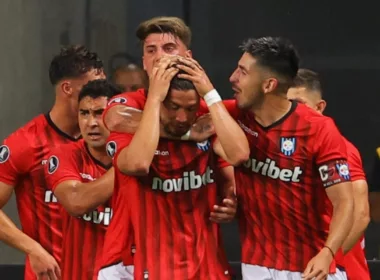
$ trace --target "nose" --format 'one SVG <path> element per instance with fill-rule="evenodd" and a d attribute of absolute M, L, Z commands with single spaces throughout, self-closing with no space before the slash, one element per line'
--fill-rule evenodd
<path fill-rule="evenodd" d="M 176 121 L 182 123 L 183 123 L 187 122 L 188 118 L 188 117 L 185 111 L 183 110 L 178 110 L 177 114 L 176 115 Z"/>
<path fill-rule="evenodd" d="M 229 79 L 230 82 L 233 83 L 237 82 L 238 75 L 237 74 L 236 69 L 231 75 Z"/>
<path fill-rule="evenodd" d="M 98 120 L 99 119 L 95 116 L 91 115 L 89 119 L 89 122 L 88 123 L 90 127 L 97 127 L 99 125 Z"/>

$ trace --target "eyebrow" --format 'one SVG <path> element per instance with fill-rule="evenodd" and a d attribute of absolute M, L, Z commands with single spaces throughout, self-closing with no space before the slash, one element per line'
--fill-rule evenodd
<path fill-rule="evenodd" d="M 249 71 L 247 68 L 242 65 L 240 65 L 239 63 L 238 68 L 247 72 Z"/>

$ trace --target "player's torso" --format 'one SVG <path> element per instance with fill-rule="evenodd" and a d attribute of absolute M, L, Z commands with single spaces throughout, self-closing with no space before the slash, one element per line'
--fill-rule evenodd
<path fill-rule="evenodd" d="M 102 253 L 105 233 L 112 219 L 113 211 L 109 202 L 101 205 L 95 209 L 79 217 L 70 216 L 63 208 L 62 210 L 64 219 L 63 226 L 63 238 L 62 275 L 64 280 L 75 279 L 80 279 L 87 280 L 96 279 L 97 273 L 99 269 Z M 107 171 L 107 167 L 93 159 L 86 150 L 82 141 L 74 144 L 78 146 L 78 157 L 76 161 L 78 164 L 78 171 L 83 183 L 91 182 L 98 179 Z"/>
<path fill-rule="evenodd" d="M 285 259 L 295 260 L 296 255 L 301 256 L 299 243 L 308 244 L 317 251 L 314 239 L 321 241 L 327 237 L 328 227 L 330 216 L 326 209 L 329 202 L 320 178 L 318 169 L 315 163 L 315 155 L 314 151 L 316 128 L 297 111 L 297 105 L 292 105 L 296 107 L 282 120 L 267 128 L 263 127 L 256 122 L 252 114 L 241 112 L 237 115 L 237 121 L 245 132 L 250 145 L 250 159 L 243 165 L 235 169 L 235 175 L 240 215 L 240 231 L 243 244 L 243 262 L 253 262 L 259 264 L 275 263 L 277 267 L 282 267 L 281 260 L 275 252 L 279 250 Z"/>
<path fill-rule="evenodd" d="M 22 176 L 17 183 L 15 190 L 18 210 L 23 231 L 39 243 L 59 261 L 61 260 L 62 232 L 62 222 L 60 214 L 60 207 L 52 192 L 47 189 L 43 165 L 46 164 L 48 154 L 53 148 L 75 140 L 63 134 L 53 124 L 48 116 L 41 115 L 22 128 L 30 140 L 28 146 L 32 149 L 33 153 L 32 166 L 30 166 L 28 173 Z M 29 265 L 27 262 L 26 275 L 26 279 L 35 279 L 30 275 Z M 20 143 L 21 146 L 26 143 Z"/>
<path fill-rule="evenodd" d="M 221 242 L 218 225 L 209 220 L 213 205 L 218 203 L 216 180 L 216 156 L 213 152 L 210 139 L 202 143 L 184 142 L 179 142 L 160 140 L 148 177 L 137 177 L 137 185 L 129 188 L 129 194 L 132 201 L 131 212 L 136 242 L 135 269 L 135 279 L 230 279 L 224 274 L 228 269 L 223 251 L 219 248 Z"/>

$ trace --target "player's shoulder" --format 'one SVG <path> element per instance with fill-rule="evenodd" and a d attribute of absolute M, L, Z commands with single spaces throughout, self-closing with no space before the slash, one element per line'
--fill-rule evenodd
<path fill-rule="evenodd" d="M 30 144 L 31 144 L 32 141 L 38 137 L 40 137 L 43 132 L 44 129 L 48 123 L 45 115 L 41 114 L 40 114 L 13 132 L 7 137 L 6 136 L 5 142 L 12 144 L 14 141 L 18 144 L 22 143 L 24 146 Z"/>
<path fill-rule="evenodd" d="M 358 159 L 360 159 L 361 158 L 359 150 L 355 147 L 355 145 L 344 137 L 342 136 L 343 139 L 346 147 L 347 153 L 349 158 Z"/>
<path fill-rule="evenodd" d="M 139 90 L 132 92 L 125 92 L 115 96 L 109 101 L 108 106 L 117 105 L 122 105 L 136 107 L 141 107 L 138 109 L 143 109 L 144 104 L 145 106 L 146 97 L 147 93 L 145 89 L 139 89 Z"/>
<path fill-rule="evenodd" d="M 320 127 L 328 125 L 328 126 L 335 125 L 335 123 L 333 119 L 329 117 L 324 115 L 302 103 L 297 103 L 297 106 L 295 111 L 297 116 L 299 117 L 300 121 L 302 121 L 317 127 Z"/>

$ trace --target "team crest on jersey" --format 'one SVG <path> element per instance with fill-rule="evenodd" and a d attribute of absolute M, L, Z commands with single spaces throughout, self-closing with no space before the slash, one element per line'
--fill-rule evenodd
<path fill-rule="evenodd" d="M 343 179 L 348 180 L 350 179 L 350 175 L 349 168 L 347 163 L 337 163 L 336 166 L 337 169 L 339 174 Z"/>
<path fill-rule="evenodd" d="M 289 156 L 291 156 L 295 151 L 296 145 L 296 141 L 295 137 L 281 137 L 280 139 L 281 151 L 284 155 Z"/>
<path fill-rule="evenodd" d="M 116 142 L 115 141 L 112 141 L 108 142 L 106 147 L 106 151 L 109 156 L 113 158 L 116 152 L 117 146 Z"/>
<path fill-rule="evenodd" d="M 9 147 L 5 145 L 1 145 L 3 146 L 0 146 L 0 163 L 4 163 L 9 159 L 10 153 Z"/>
<path fill-rule="evenodd" d="M 115 98 L 110 101 L 109 101 L 108 105 L 110 105 L 116 103 L 124 104 L 127 103 L 127 99 L 123 97 L 117 97 Z"/>
<path fill-rule="evenodd" d="M 49 174 L 53 174 L 57 169 L 59 165 L 59 161 L 57 157 L 53 155 L 53 156 L 50 157 L 48 161 L 48 172 Z"/>
<path fill-rule="evenodd" d="M 211 144 L 209 140 L 207 140 L 205 141 L 196 143 L 196 144 L 198 148 L 199 149 L 203 151 L 207 151 L 210 148 Z"/>

